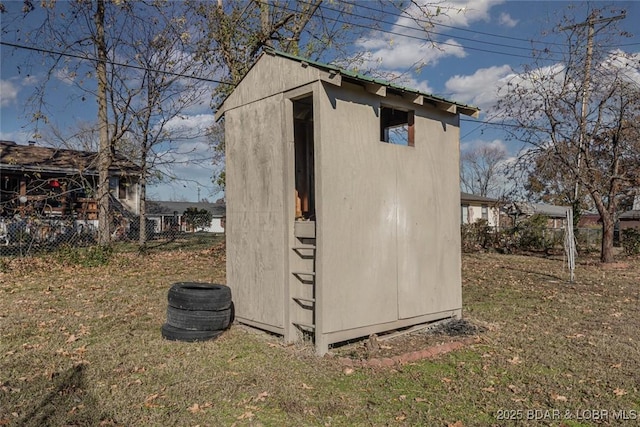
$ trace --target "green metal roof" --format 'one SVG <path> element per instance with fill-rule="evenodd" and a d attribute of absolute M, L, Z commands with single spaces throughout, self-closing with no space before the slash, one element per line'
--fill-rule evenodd
<path fill-rule="evenodd" d="M 345 77 L 361 82 L 377 84 L 400 92 L 404 92 L 423 96 L 429 99 L 436 101 L 455 105 L 467 111 L 464 113 L 470 116 L 476 116 L 480 109 L 477 107 L 449 100 L 445 98 L 441 97 L 404 86 L 398 85 L 382 79 L 373 78 L 373 77 L 347 70 L 342 69 L 336 66 L 311 60 L 270 48 L 266 48 L 265 53 L 290 59 L 298 62 L 307 64 L 317 68 L 335 72 Z"/>

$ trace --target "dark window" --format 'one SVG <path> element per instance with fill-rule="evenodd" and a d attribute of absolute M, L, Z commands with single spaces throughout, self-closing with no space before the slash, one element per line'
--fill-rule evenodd
<path fill-rule="evenodd" d="M 414 111 L 405 111 L 393 108 L 383 106 L 380 111 L 381 135 L 380 137 L 381 141 L 397 145 L 414 146 Z"/>

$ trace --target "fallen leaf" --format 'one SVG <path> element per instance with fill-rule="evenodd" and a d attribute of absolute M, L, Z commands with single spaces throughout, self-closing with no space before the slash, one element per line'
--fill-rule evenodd
<path fill-rule="evenodd" d="M 395 417 L 396 422 L 397 421 L 403 421 L 407 418 L 405 414 L 402 414 Z"/>
<path fill-rule="evenodd" d="M 400 395 L 399 398 L 400 401 L 402 401 L 406 400 L 406 395 Z"/>
<path fill-rule="evenodd" d="M 620 363 L 616 364 L 614 364 L 610 366 L 610 368 L 614 368 L 615 369 L 621 368 L 622 364 Z"/>
<path fill-rule="evenodd" d="M 554 400 L 565 402 L 568 400 L 566 396 L 559 395 L 554 393 L 552 393 L 551 396 Z"/>
<path fill-rule="evenodd" d="M 628 392 L 626 390 L 618 388 L 617 388 L 612 392 L 617 396 L 622 396 L 627 394 Z"/>
<path fill-rule="evenodd" d="M 428 402 L 428 399 L 417 397 L 415 399 L 416 402 Z"/>
<path fill-rule="evenodd" d="M 346 375 L 350 375 L 354 373 L 354 369 L 350 367 L 345 367 L 343 371 L 344 374 Z"/>
<path fill-rule="evenodd" d="M 441 379 L 442 382 L 446 383 L 450 383 L 453 381 L 449 378 L 445 377 Z"/>
<path fill-rule="evenodd" d="M 200 404 L 195 403 L 190 407 L 188 409 L 189 412 L 194 413 L 201 412 L 202 410 L 199 405 Z"/>
<path fill-rule="evenodd" d="M 515 356 L 511 359 L 507 361 L 512 364 L 518 364 L 522 363 L 521 359 L 517 356 Z"/>
<path fill-rule="evenodd" d="M 241 420 L 254 417 L 254 414 L 250 411 L 248 411 L 244 413 L 237 417 L 238 420 Z"/>
<path fill-rule="evenodd" d="M 456 421 L 456 422 L 452 424 L 448 424 L 448 427 L 463 427 L 463 423 L 460 421 Z"/>
<path fill-rule="evenodd" d="M 486 391 L 491 393 L 495 393 L 495 388 L 492 386 L 488 387 L 482 388 L 483 391 Z"/>
<path fill-rule="evenodd" d="M 308 390 L 312 390 L 315 388 L 304 383 L 302 383 L 302 388 Z"/>
<path fill-rule="evenodd" d="M 264 401 L 269 394 L 268 392 L 262 392 L 258 394 L 254 400 L 257 401 Z"/>
<path fill-rule="evenodd" d="M 74 342 L 78 339 L 75 335 L 71 334 L 73 335 L 70 335 L 66 341 L 66 343 L 70 343 Z"/>

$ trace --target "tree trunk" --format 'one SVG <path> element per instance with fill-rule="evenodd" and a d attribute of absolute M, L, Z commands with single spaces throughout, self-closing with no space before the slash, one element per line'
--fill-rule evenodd
<path fill-rule="evenodd" d="M 112 163 L 111 154 L 111 143 L 109 137 L 107 96 L 107 51 L 105 39 L 105 7 L 104 0 L 98 0 L 96 12 L 94 16 L 94 20 L 96 27 L 96 38 L 94 41 L 97 52 L 98 61 L 96 67 L 96 72 L 98 83 L 98 116 L 99 136 L 100 142 L 98 156 L 98 169 L 99 179 L 97 185 L 98 221 L 98 241 L 99 245 L 104 246 L 108 245 L 110 241 L 109 206 L 109 169 Z"/>
<path fill-rule="evenodd" d="M 145 249 L 147 240 L 146 219 L 146 170 L 143 171 L 140 176 L 140 185 L 139 204 L 140 208 L 139 217 L 139 237 L 138 241 L 139 245 L 139 249 L 142 253 Z"/>
<path fill-rule="evenodd" d="M 613 217 L 608 215 L 601 215 L 603 223 L 602 224 L 602 234 L 601 257 L 601 263 L 609 263 L 614 262 L 613 244 L 614 232 L 614 224 Z"/>

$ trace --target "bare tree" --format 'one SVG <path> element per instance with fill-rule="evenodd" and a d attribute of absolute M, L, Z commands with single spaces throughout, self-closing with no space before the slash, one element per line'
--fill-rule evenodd
<path fill-rule="evenodd" d="M 125 154 L 139 166 L 140 201 L 139 206 L 140 235 L 139 242 L 142 247 L 146 241 L 145 212 L 146 187 L 150 179 L 167 170 L 160 167 L 176 162 L 175 154 L 186 155 L 188 150 L 180 147 L 181 143 L 206 136 L 208 126 L 181 126 L 177 124 L 189 110 L 208 108 L 214 81 L 209 78 L 215 71 L 215 67 L 196 61 L 190 45 L 198 45 L 192 26 L 194 19 L 180 2 L 142 2 L 97 0 L 96 2 L 82 1 L 69 3 L 43 2 L 46 20 L 29 33 L 29 39 L 35 42 L 46 39 L 53 42 L 47 78 L 33 96 L 34 119 L 48 122 L 47 101 L 47 85 L 56 78 L 64 78 L 82 94 L 70 102 L 81 102 L 94 97 L 98 102 L 96 130 L 73 130 L 71 139 L 58 130 L 53 132 L 61 140 L 71 140 L 89 146 L 97 133 L 98 171 L 97 199 L 99 206 L 99 243 L 105 245 L 110 241 L 109 198 L 109 176 L 114 156 Z M 189 160 L 193 162 L 206 159 L 196 159 L 191 156 Z"/>
<path fill-rule="evenodd" d="M 503 192 L 504 187 L 505 167 L 504 163 L 507 158 L 507 152 L 505 148 L 499 145 L 491 144 L 486 144 L 462 151 L 461 156 L 460 174 L 462 191 L 486 197 L 500 197 Z"/>
<path fill-rule="evenodd" d="M 601 253 L 601 262 L 613 262 L 613 229 L 620 199 L 640 184 L 638 180 L 638 165 L 640 161 L 638 146 L 638 118 L 640 114 L 640 89 L 635 78 L 640 68 L 630 55 L 613 47 L 624 34 L 617 30 L 615 21 L 625 16 L 613 11 L 611 17 L 605 18 L 597 11 L 592 11 L 585 22 L 577 22 L 576 15 L 568 15 L 555 32 L 566 35 L 566 48 L 563 61 L 548 65 L 550 53 L 559 49 L 559 45 L 536 53 L 537 62 L 525 68 L 524 73 L 512 79 L 503 90 L 502 99 L 496 106 L 497 113 L 511 126 L 505 128 L 514 138 L 527 144 L 526 156 L 529 162 L 539 162 L 536 186 L 569 196 L 572 205 L 579 207 L 583 193 L 587 195 L 599 213 L 602 221 L 603 235 Z"/>

